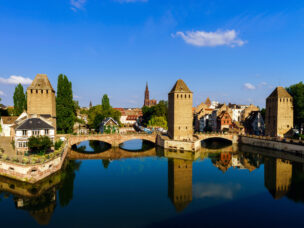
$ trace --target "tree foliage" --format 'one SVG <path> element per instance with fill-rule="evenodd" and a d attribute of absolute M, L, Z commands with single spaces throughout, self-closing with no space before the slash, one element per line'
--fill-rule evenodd
<path fill-rule="evenodd" d="M 158 101 L 160 102 L 156 105 L 151 107 L 144 106 L 142 109 L 143 115 L 143 119 L 142 124 L 146 126 L 149 125 L 149 121 L 152 119 L 156 120 L 155 119 L 155 117 L 163 117 L 166 122 L 168 121 L 168 102 L 166 101 Z"/>
<path fill-rule="evenodd" d="M 167 121 L 164 116 L 154 116 L 149 120 L 148 125 L 148 127 L 161 127 L 167 129 Z"/>
<path fill-rule="evenodd" d="M 303 82 L 299 82 L 301 83 L 294 84 L 287 88 L 287 90 L 293 98 L 294 110 L 294 119 L 295 125 L 299 128 L 302 126 L 300 125 L 304 123 L 304 86 Z"/>
<path fill-rule="evenodd" d="M 19 83 L 15 88 L 14 95 L 13 94 L 14 108 L 14 114 L 15 116 L 19 116 L 25 109 L 26 111 L 27 106 L 26 101 L 26 96 L 24 92 L 23 86 Z"/>
<path fill-rule="evenodd" d="M 109 99 L 107 95 L 104 95 L 102 99 L 102 104 L 100 105 L 94 106 L 88 110 L 88 124 L 91 129 L 98 129 L 100 124 L 104 119 L 108 117 L 112 117 L 113 119 L 119 123 L 120 123 L 120 121 L 121 113 L 117 110 L 116 110 L 111 107 Z"/>
<path fill-rule="evenodd" d="M 28 147 L 32 153 L 46 153 L 53 145 L 53 144 L 49 137 L 45 136 L 39 136 L 37 137 L 33 136 L 29 138 L 28 143 Z"/>
<path fill-rule="evenodd" d="M 107 111 L 111 109 L 109 98 L 107 94 L 104 94 L 102 98 L 102 110 Z"/>
<path fill-rule="evenodd" d="M 72 133 L 75 120 L 75 112 L 76 114 L 75 102 L 73 101 L 73 97 L 72 84 L 68 79 L 66 75 L 61 74 L 58 76 L 57 93 L 56 101 L 57 123 L 57 131 L 60 133 Z"/>

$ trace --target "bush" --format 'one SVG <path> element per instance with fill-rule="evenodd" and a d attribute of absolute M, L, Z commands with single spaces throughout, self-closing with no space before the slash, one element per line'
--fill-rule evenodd
<path fill-rule="evenodd" d="M 59 140 L 55 142 L 55 150 L 59 150 L 61 147 L 63 143 L 63 141 Z"/>
<path fill-rule="evenodd" d="M 32 136 L 31 138 L 30 136 L 28 143 L 28 147 L 32 153 L 36 153 L 42 155 L 46 153 L 52 146 L 53 144 L 49 137 L 45 136 L 40 136 L 36 137 Z"/>

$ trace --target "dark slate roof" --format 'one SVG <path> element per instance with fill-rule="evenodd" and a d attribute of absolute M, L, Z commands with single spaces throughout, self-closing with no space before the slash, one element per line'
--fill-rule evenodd
<path fill-rule="evenodd" d="M 175 84 L 172 89 L 170 93 L 181 92 L 192 93 L 185 83 L 182 79 L 179 79 Z"/>
<path fill-rule="evenodd" d="M 43 120 L 39 118 L 30 118 L 26 120 L 17 127 L 16 130 L 34 130 L 49 129 L 53 129 L 55 128 Z"/>

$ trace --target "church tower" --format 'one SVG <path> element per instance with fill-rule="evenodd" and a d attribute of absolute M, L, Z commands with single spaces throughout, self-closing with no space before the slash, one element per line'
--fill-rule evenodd
<path fill-rule="evenodd" d="M 149 94 L 148 83 L 146 83 L 145 95 L 144 102 L 144 106 L 145 106 L 149 107 L 150 105 L 150 99 Z"/>
<path fill-rule="evenodd" d="M 265 116 L 266 135 L 274 137 L 278 136 L 283 137 L 288 135 L 290 131 L 293 127 L 293 118 L 294 113 L 293 108 L 293 99 L 291 95 L 282 87 L 277 87 L 266 100 L 266 118 Z"/>
<path fill-rule="evenodd" d="M 168 95 L 168 104 L 169 108 L 168 113 L 169 120 L 168 125 L 168 135 L 170 139 L 177 140 L 184 140 L 191 141 L 193 138 L 193 116 L 192 112 L 193 100 L 193 94 L 186 85 L 183 80 L 179 79 L 175 84 L 171 91 Z"/>
<path fill-rule="evenodd" d="M 56 129 L 56 110 L 55 91 L 50 83 L 46 74 L 37 74 L 34 80 L 31 85 L 27 88 L 27 111 L 29 116 L 34 115 L 40 116 L 45 118 L 51 121 L 52 122 L 52 126 Z"/>

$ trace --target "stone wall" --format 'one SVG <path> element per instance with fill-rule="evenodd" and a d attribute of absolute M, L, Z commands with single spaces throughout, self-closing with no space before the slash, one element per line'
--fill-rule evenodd
<path fill-rule="evenodd" d="M 24 181 L 31 183 L 35 183 L 60 170 L 67 154 L 68 148 L 68 144 L 66 144 L 63 150 L 62 155 L 54 159 L 41 164 L 32 164 L 24 165 L 26 164 L 15 163 L 8 161 L 0 161 L 0 175 L 19 180 Z"/>
<path fill-rule="evenodd" d="M 255 146 L 259 147 L 272 149 L 277 150 L 294 153 L 299 154 L 304 154 L 304 144 L 302 143 L 295 143 L 280 141 L 268 140 L 265 138 L 260 137 L 262 138 L 255 137 L 257 138 L 245 136 L 239 136 L 239 143 Z"/>

